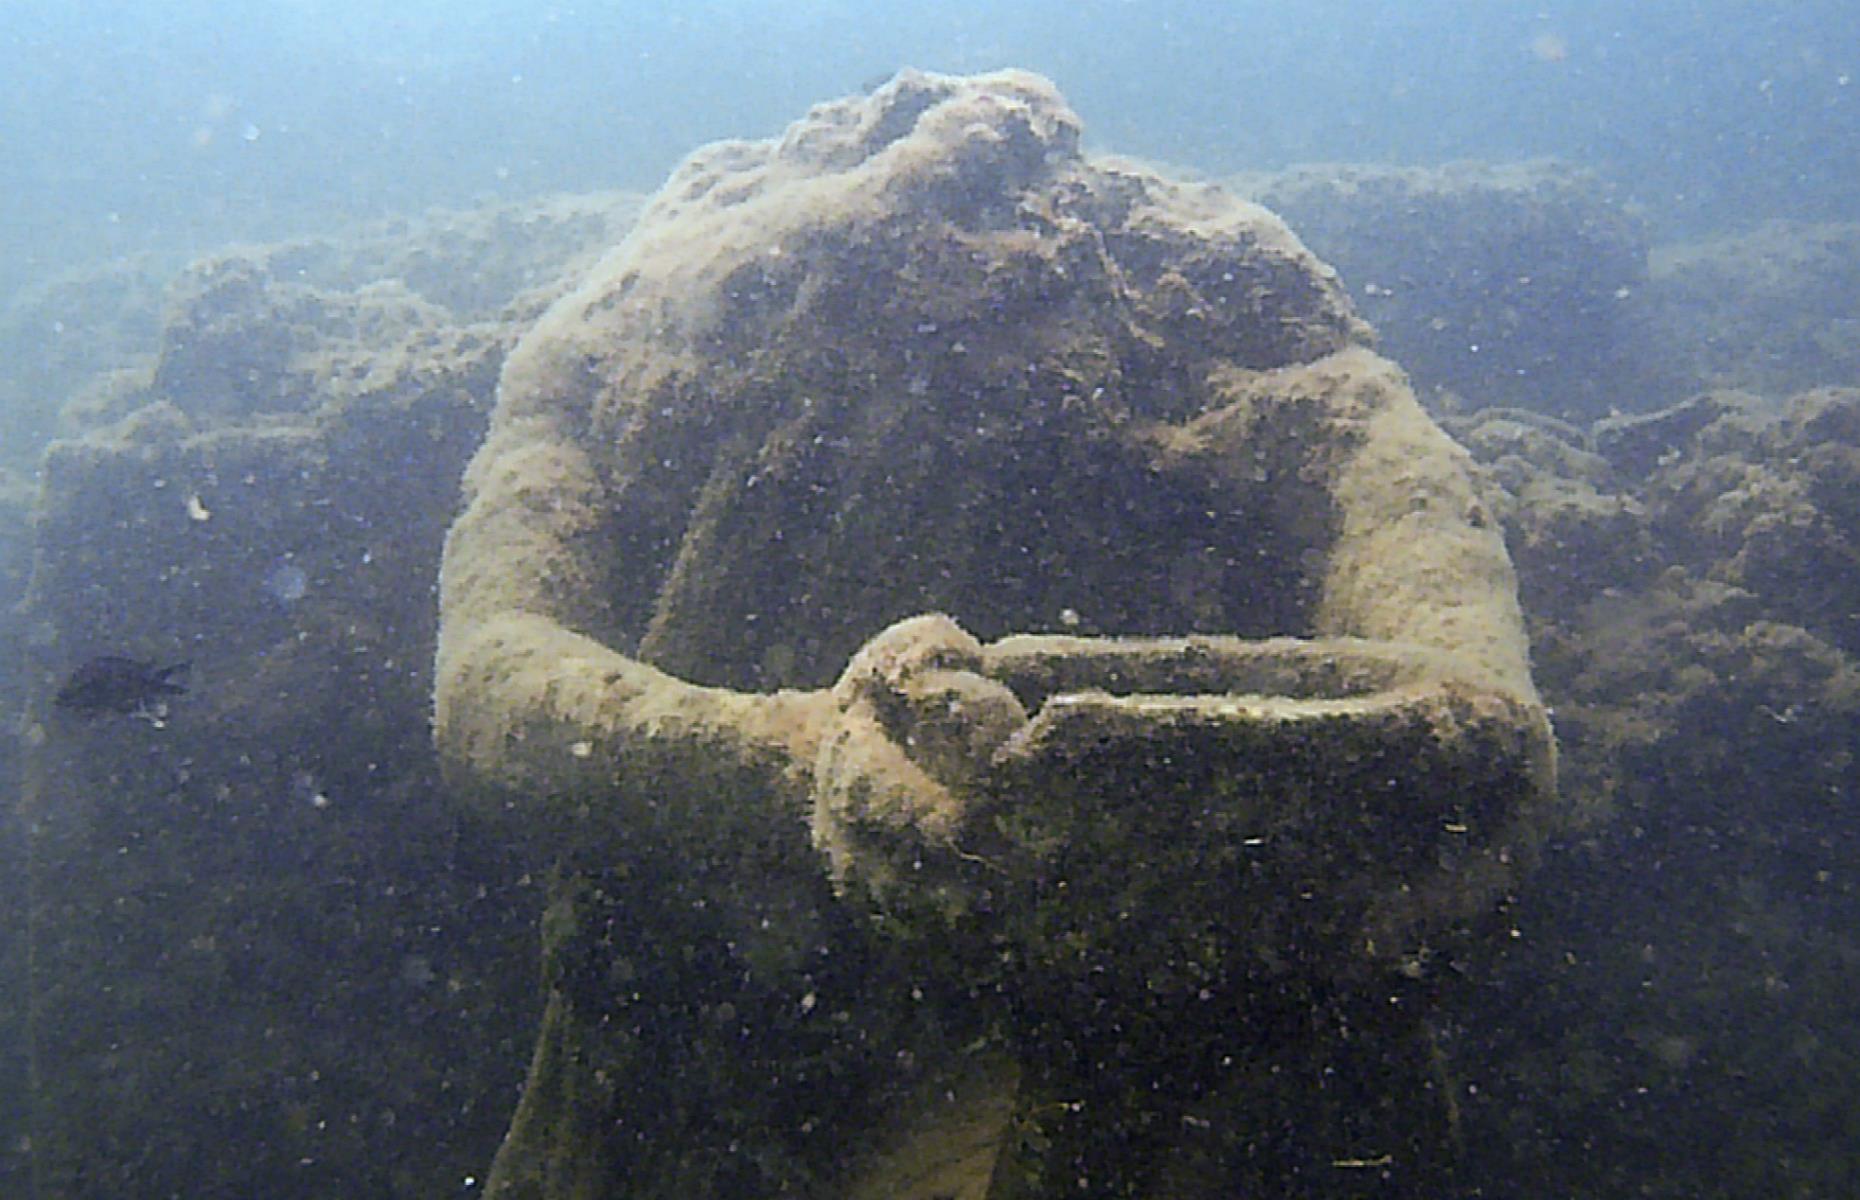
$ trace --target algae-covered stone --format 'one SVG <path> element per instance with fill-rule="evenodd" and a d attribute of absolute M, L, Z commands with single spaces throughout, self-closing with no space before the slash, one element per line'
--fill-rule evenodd
<path fill-rule="evenodd" d="M 1819 386 L 1852 386 L 1860 371 L 1860 223 L 1767 222 L 1737 234 L 1660 247 L 1651 260 L 1648 350 L 1692 387 L 1747 388 L 1778 396 Z"/>
<path fill-rule="evenodd" d="M 1594 172 L 1550 160 L 1514 163 L 1463 162 L 1430 168 L 1341 164 L 1312 165 L 1235 181 L 1246 193 L 1279 213 L 1346 279 L 1354 299 L 1379 332 L 1382 347 L 1412 372 L 1424 395 L 1461 409 L 1513 404 L 1564 416 L 1591 417 L 1617 407 L 1642 407 L 1684 394 L 1691 375 L 1667 370 L 1647 329 L 1648 232 L 1644 221 Z"/>
<path fill-rule="evenodd" d="M 1855 1110 L 1860 1040 L 1852 993 L 1860 892 L 1846 864 L 1859 861 L 1860 632 L 1853 617 L 1860 571 L 1860 391 L 1824 388 L 1786 399 L 1713 391 L 1658 413 L 1604 420 L 1588 431 L 1488 419 L 1467 430 L 1467 440 L 1505 489 L 1541 684 L 1567 748 L 1559 783 L 1573 831 L 1507 913 L 1523 936 L 1471 948 L 1458 964 L 1481 985 L 1450 996 L 1453 1055 L 1479 1083 L 1460 1103 L 1469 1180 L 1530 1180 L 1520 1190 L 1543 1196 L 1845 1195 L 1852 1175 L 1851 1141 L 1828 1124 Z"/>
<path fill-rule="evenodd" d="M 52 444 L 31 481 L 0 477 L 0 774 L 9 798 L 0 831 L 0 1195 L 84 1200 L 124 1195 L 449 1197 L 493 1152 L 509 1115 L 501 1099 L 523 1075 L 534 975 L 503 968 L 532 945 L 531 896 L 504 850 L 443 795 L 427 722 L 437 617 L 431 591 L 461 469 L 482 434 L 502 356 L 540 302 L 514 293 L 554 274 L 571 242 L 622 212 L 565 203 L 539 206 L 533 243 L 487 262 L 480 232 L 507 227 L 518 213 L 433 216 L 411 228 L 223 253 L 196 265 L 178 287 L 153 368 L 119 374 L 74 418 L 88 433 Z M 158 723 L 116 713 L 85 716 L 49 704 L 61 680 L 87 658 L 118 654 L 191 665 L 189 688 Z M 508 316 L 487 295 L 507 286 Z"/>
<path fill-rule="evenodd" d="M 1461 451 L 1426 418 L 1398 369 L 1374 354 L 1336 279 L 1272 214 L 1220 191 L 1080 152 L 1078 121 L 1046 81 L 1016 71 L 965 79 L 905 73 L 870 95 L 820 106 L 774 141 L 707 147 L 681 166 L 625 241 L 538 322 L 505 361 L 493 427 L 471 468 L 443 567 L 436 734 L 454 779 L 483 809 L 567 864 L 548 970 L 552 998 L 530 1084 L 488 1190 L 503 1198 L 770 1193 L 934 1195 L 882 1147 L 923 1146 L 923 1129 L 966 1128 L 957 1195 L 1071 1194 L 1083 1154 L 1106 1186 L 1214 1189 L 1251 1179 L 1244 1132 L 1190 1153 L 1154 1130 L 1194 1128 L 1210 1086 L 1192 1070 L 1054 1059 L 1045 1052 L 1120 1012 L 1174 1052 L 1245 1055 L 1248 1013 L 1401 961 L 1430 929 L 1483 910 L 1530 854 L 1552 790 L 1552 739 L 1532 685 L 1510 563 Z M 999 1117 L 979 1133 L 924 1098 L 965 1093 L 978 1076 Z M 1092 1093 L 1089 1118 L 1055 1117 L 1073 1086 Z"/>

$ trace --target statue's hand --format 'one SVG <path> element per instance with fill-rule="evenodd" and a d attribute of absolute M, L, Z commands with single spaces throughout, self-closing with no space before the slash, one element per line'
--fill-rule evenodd
<path fill-rule="evenodd" d="M 960 905 L 956 880 L 977 857 L 965 843 L 995 790 L 988 786 L 997 750 L 1028 723 L 1026 712 L 1009 688 L 984 674 L 981 645 L 946 616 L 928 615 L 900 621 L 875 636 L 855 655 L 833 690 L 837 720 L 822 744 L 817 765 L 813 831 L 816 844 L 828 854 L 838 881 L 855 882 L 881 896 L 900 888 L 927 890 Z"/>

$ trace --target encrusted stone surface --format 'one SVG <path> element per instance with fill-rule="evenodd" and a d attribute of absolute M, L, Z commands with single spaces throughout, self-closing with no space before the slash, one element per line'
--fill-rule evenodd
<path fill-rule="evenodd" d="M 1274 216 L 1223 191 L 1080 153 L 1078 121 L 1046 81 L 1020 72 L 957 79 L 907 72 L 869 96 L 819 106 L 778 140 L 707 147 L 680 167 L 624 243 L 535 324 L 505 362 L 491 433 L 472 465 L 444 564 L 436 723 L 460 791 L 542 853 L 571 858 L 586 881 L 565 889 L 542 1051 L 489 1189 L 500 1198 L 595 1198 L 609 1179 L 633 1196 L 712 1194 L 730 1185 L 850 1194 L 898 1168 L 883 1155 L 962 1061 L 955 1030 L 1006 1058 L 1007 1123 L 979 1142 L 963 1196 L 1072 1194 L 1081 1171 L 1119 1189 L 1167 1179 L 1200 1193 L 1284 1176 L 1291 1159 L 1249 1159 L 1245 1122 L 1193 1153 L 1212 1156 L 1199 1184 L 1180 1174 L 1174 1137 L 1211 1083 L 1198 1063 L 1263 1054 L 1245 1032 L 1267 993 L 1347 987 L 1398 965 L 1428 931 L 1484 912 L 1532 856 L 1553 792 L 1553 745 L 1532 682 L 1510 564 L 1465 455 L 1423 414 L 1400 371 L 1374 354 L 1336 279 Z M 838 1034 L 764 1015 L 735 1069 L 655 1076 L 661 1056 L 709 1061 L 714 1032 L 658 1029 L 643 1014 L 677 995 L 727 997 L 730 1012 L 765 1011 L 782 992 L 832 997 L 847 1010 Z M 1174 1050 L 1137 1072 L 1049 1053 L 1111 1013 Z M 618 962 L 655 965 L 651 984 L 603 989 L 567 981 Z M 795 1092 L 796 1056 L 833 1064 L 831 1095 Z M 1332 1030 L 1299 1043 L 1314 1062 L 1336 1050 Z M 667 938 L 694 948 L 679 966 L 654 948 Z M 1082 1110 L 1054 1102 L 1075 1087 L 1097 1097 Z M 916 1067 L 874 1076 L 886 1053 Z"/>

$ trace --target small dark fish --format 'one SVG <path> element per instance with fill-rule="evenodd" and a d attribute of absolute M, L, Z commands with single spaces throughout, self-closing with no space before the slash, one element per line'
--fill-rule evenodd
<path fill-rule="evenodd" d="M 191 667 L 189 661 L 158 668 L 153 663 L 121 656 L 105 655 L 87 661 L 72 672 L 53 699 L 56 707 L 89 716 L 111 713 L 134 715 L 150 713 L 160 705 L 165 697 L 185 694 L 188 688 L 176 677 L 184 677 Z"/>

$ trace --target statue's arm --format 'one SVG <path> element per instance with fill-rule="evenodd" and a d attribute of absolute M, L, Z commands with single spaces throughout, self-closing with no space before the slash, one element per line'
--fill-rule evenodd
<path fill-rule="evenodd" d="M 804 796 L 805 781 L 791 778 L 811 766 L 822 699 L 808 694 L 757 695 L 697 686 L 634 659 L 608 643 L 614 570 L 613 513 L 606 489 L 584 448 L 543 419 L 500 420 L 467 472 L 463 510 L 448 535 L 441 577 L 441 626 L 436 670 L 435 723 L 437 744 L 450 777 L 469 794 L 501 807 L 528 806 L 539 817 L 587 818 L 590 808 L 625 819 L 627 808 L 660 803 L 675 788 L 682 798 L 703 798 L 702 780 L 718 782 L 710 792 L 740 794 L 745 783 L 769 785 L 769 795 Z"/>
<path fill-rule="evenodd" d="M 1236 789 L 1235 816 L 1267 845 L 1278 822 L 1324 831 L 1320 841 L 1362 846 L 1375 900 L 1359 915 L 1366 944 L 1405 945 L 1398 931 L 1478 908 L 1531 852 L 1554 792 L 1554 739 L 1530 679 L 1525 630 L 1501 533 L 1482 505 L 1470 461 L 1423 413 L 1395 367 L 1356 349 L 1309 367 L 1242 378 L 1232 407 L 1157 438 L 1159 463 L 1203 479 L 1255 479 L 1261 445 L 1295 458 L 1273 474 L 1320 486 L 1331 535 L 1313 565 L 1323 572 L 1318 610 L 1306 636 L 1269 639 L 1011 637 L 951 658 L 950 664 L 1005 687 L 1027 717 L 998 723 L 1011 734 L 985 744 L 987 770 L 963 776 L 945 766 L 953 739 L 920 734 L 944 710 L 974 705 L 943 670 L 876 673 L 877 684 L 843 690 L 847 717 L 882 730 L 944 785 L 948 800 L 916 808 L 921 794 L 841 785 L 835 755 L 823 755 L 815 832 L 840 877 L 882 894 L 910 891 L 958 896 L 974 865 L 1038 877 L 1046 859 L 1088 862 L 1081 848 L 1134 815 L 1161 838 L 1144 846 L 1152 866 L 1180 852 L 1184 879 L 1205 847 L 1189 827 L 1221 789 Z M 1385 843 L 1430 847 L 1411 863 L 1384 863 L 1371 848 Z"/>
<path fill-rule="evenodd" d="M 1317 631 L 1421 647 L 1457 658 L 1476 685 L 1535 705 L 1524 619 L 1517 597 L 1517 583 L 1499 525 L 1479 493 L 1471 457 L 1428 418 L 1394 365 L 1357 351 L 1360 361 L 1354 393 L 1347 398 L 1355 448 L 1336 469 L 1330 486 L 1340 525 L 1329 558 Z"/>

